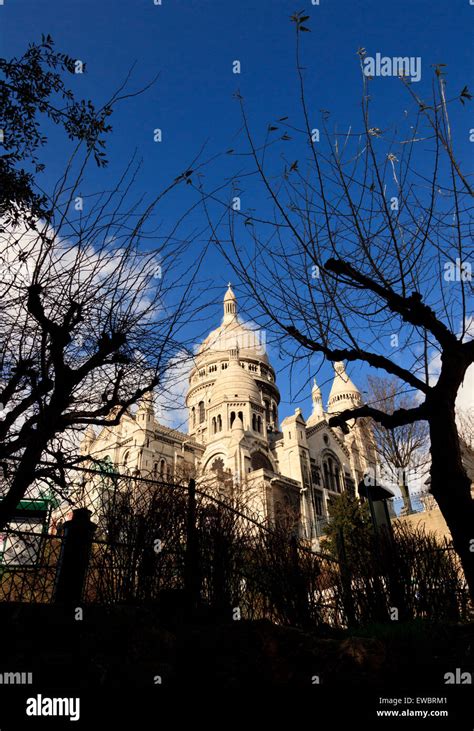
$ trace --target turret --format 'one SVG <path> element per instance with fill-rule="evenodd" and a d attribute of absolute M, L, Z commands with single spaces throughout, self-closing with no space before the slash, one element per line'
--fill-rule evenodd
<path fill-rule="evenodd" d="M 136 414 L 136 420 L 139 426 L 146 428 L 153 428 L 154 418 L 155 420 L 154 403 L 154 399 L 153 392 L 147 392 L 139 402 Z"/>
<path fill-rule="evenodd" d="M 87 455 L 91 453 L 92 446 L 96 438 L 96 434 L 91 424 L 86 428 L 81 444 L 81 452 L 83 455 Z"/>
<path fill-rule="evenodd" d="M 329 397 L 327 410 L 329 414 L 339 413 L 347 409 L 353 409 L 359 406 L 361 402 L 361 396 L 360 392 L 346 373 L 344 362 L 335 362 L 334 367 L 335 375 Z"/>
<path fill-rule="evenodd" d="M 313 409 L 311 414 L 307 422 L 307 426 L 313 425 L 318 423 L 324 419 L 324 412 L 323 407 L 321 390 L 317 384 L 316 379 L 314 379 L 312 389 L 312 397 Z"/>

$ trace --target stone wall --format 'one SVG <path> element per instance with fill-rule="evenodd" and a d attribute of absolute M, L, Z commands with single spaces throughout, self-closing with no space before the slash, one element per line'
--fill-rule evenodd
<path fill-rule="evenodd" d="M 426 532 L 435 532 L 441 540 L 445 537 L 449 540 L 451 540 L 451 534 L 439 508 L 433 508 L 433 509 L 396 518 L 394 522 L 398 522 L 406 524 L 414 529 L 419 526 L 423 526 Z"/>

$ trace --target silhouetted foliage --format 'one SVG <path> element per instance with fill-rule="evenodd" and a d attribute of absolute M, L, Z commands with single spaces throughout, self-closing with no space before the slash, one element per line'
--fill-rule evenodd
<path fill-rule="evenodd" d="M 107 163 L 104 151 L 105 135 L 112 129 L 107 120 L 113 110 L 109 104 L 98 110 L 90 100 L 77 100 L 64 81 L 66 76 L 85 71 L 85 64 L 55 49 L 53 39 L 48 35 L 43 35 L 40 43 L 32 43 L 21 57 L 8 60 L 0 58 L 0 124 L 3 152 L 0 158 L 0 218 L 9 224 L 25 218 L 30 222 L 39 217 L 49 218 L 51 203 L 47 195 L 38 191 L 35 185 L 35 175 L 45 169 L 39 154 L 40 150 L 48 141 L 41 124 L 45 118 L 63 128 L 69 139 L 85 143 L 100 167 Z"/>

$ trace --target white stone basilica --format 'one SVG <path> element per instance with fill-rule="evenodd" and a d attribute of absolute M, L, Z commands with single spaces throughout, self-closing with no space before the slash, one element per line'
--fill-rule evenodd
<path fill-rule="evenodd" d="M 160 480 L 181 481 L 193 476 L 209 491 L 216 489 L 224 493 L 262 522 L 287 525 L 290 516 L 300 535 L 316 546 L 328 513 L 328 502 L 332 496 L 345 490 L 355 493 L 366 469 L 375 463 L 373 440 L 369 426 L 363 422 L 351 423 L 348 436 L 328 425 L 328 416 L 361 403 L 360 392 L 347 375 L 343 363 L 334 364 L 335 373 L 326 412 L 323 408 L 321 392 L 315 381 L 312 390 L 313 411 L 306 420 L 299 408 L 280 423 L 278 416 L 280 396 L 274 372 L 257 332 L 239 320 L 236 298 L 230 285 L 224 297 L 224 313 L 221 325 L 210 333 L 198 350 L 190 373 L 186 404 L 189 416 L 188 434 L 159 424 L 155 416 L 152 397 L 144 398 L 134 414 L 126 412 L 118 426 L 104 428 L 97 436 L 90 427 L 86 432 L 82 444 L 82 453 L 106 460 L 118 471 Z"/>

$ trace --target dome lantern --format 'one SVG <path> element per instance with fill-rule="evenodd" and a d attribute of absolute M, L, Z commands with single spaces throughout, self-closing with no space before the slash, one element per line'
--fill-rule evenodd
<path fill-rule="evenodd" d="M 223 303 L 224 309 L 224 320 L 223 318 L 224 325 L 230 323 L 237 318 L 237 300 L 235 295 L 231 287 L 231 283 L 229 281 L 227 291 L 224 297 Z"/>

